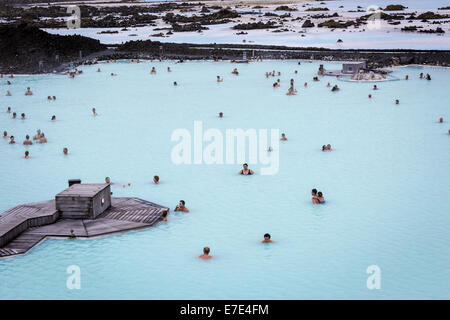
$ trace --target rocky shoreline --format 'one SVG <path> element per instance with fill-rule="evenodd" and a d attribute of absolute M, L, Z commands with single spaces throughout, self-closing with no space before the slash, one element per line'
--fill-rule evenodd
<path fill-rule="evenodd" d="M 377 68 L 412 64 L 442 66 L 450 66 L 450 50 L 372 50 L 309 48 L 267 45 L 233 44 L 207 44 L 171 43 L 147 40 L 143 41 L 130 41 L 113 47 L 102 44 L 97 40 L 80 36 L 62 36 L 49 34 L 35 27 L 23 24 L 16 26 L 0 26 L 0 73 L 4 74 L 13 73 L 17 74 L 24 73 L 30 74 L 64 72 L 76 66 L 95 63 L 100 60 L 119 59 L 162 59 L 185 60 L 209 60 L 213 59 L 232 60 L 241 60 L 244 50 L 248 58 L 275 59 L 320 60 L 327 61 L 347 61 L 366 60 L 369 68 Z"/>

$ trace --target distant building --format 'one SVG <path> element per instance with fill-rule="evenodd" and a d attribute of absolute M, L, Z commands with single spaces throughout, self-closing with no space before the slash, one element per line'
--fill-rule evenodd
<path fill-rule="evenodd" d="M 366 62 L 364 61 L 359 61 L 357 62 L 347 62 L 343 63 L 341 73 L 345 75 L 349 75 L 357 73 L 361 70 L 366 68 Z"/>

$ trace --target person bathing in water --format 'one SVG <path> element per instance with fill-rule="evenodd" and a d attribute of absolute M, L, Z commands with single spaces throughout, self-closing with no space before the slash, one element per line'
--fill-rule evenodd
<path fill-rule="evenodd" d="M 283 141 L 287 141 L 288 140 L 284 132 L 283 134 L 282 132 L 280 140 Z"/>
<path fill-rule="evenodd" d="M 36 135 L 34 135 L 33 140 L 39 140 L 41 135 L 41 131 L 42 130 L 38 129 Z"/>
<path fill-rule="evenodd" d="M 204 247 L 203 250 L 203 254 L 199 256 L 200 259 L 207 260 L 212 258 L 212 256 L 210 254 L 210 248 L 208 247 Z"/>
<path fill-rule="evenodd" d="M 30 140 L 30 136 L 28 135 L 26 135 L 26 139 L 24 140 L 23 145 L 31 145 L 34 143 Z"/>
<path fill-rule="evenodd" d="M 272 243 L 275 241 L 271 240 L 271 237 L 269 233 L 265 233 L 267 234 L 264 234 L 264 240 L 260 241 L 263 243 Z"/>
<path fill-rule="evenodd" d="M 28 87 L 26 92 L 25 93 L 26 96 L 30 96 L 34 94 L 33 93 L 30 89 L 30 87 Z"/>
<path fill-rule="evenodd" d="M 155 184 L 159 184 L 159 180 L 160 180 L 159 176 L 155 175 L 153 178 L 153 183 Z"/>
<path fill-rule="evenodd" d="M 9 139 L 10 137 L 8 135 L 7 131 L 4 131 L 3 135 L 3 139 Z"/>
<path fill-rule="evenodd" d="M 315 204 L 321 204 L 325 203 L 325 200 L 321 191 L 317 192 L 317 189 L 313 188 L 315 189 L 312 189 L 312 203 Z"/>
<path fill-rule="evenodd" d="M 94 117 L 98 115 L 95 108 L 92 108 L 92 112 Z"/>
<path fill-rule="evenodd" d="M 178 211 L 188 213 L 189 211 L 189 209 L 185 206 L 185 202 L 184 200 L 180 200 L 178 205 L 176 207 L 174 211 Z"/>
<path fill-rule="evenodd" d="M 238 68 L 234 68 L 232 72 L 231 73 L 235 75 L 239 75 L 239 73 L 237 69 Z"/>
<path fill-rule="evenodd" d="M 220 78 L 219 74 L 217 77 L 217 82 L 223 82 L 223 78 Z"/>
<path fill-rule="evenodd" d="M 248 164 L 246 163 L 243 164 L 243 170 L 242 168 L 239 172 L 240 175 L 253 175 L 254 173 L 254 171 L 248 168 Z"/>

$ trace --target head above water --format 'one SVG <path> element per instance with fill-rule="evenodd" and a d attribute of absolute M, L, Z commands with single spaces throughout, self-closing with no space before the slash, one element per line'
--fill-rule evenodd
<path fill-rule="evenodd" d="M 264 234 L 264 239 L 266 240 L 270 240 L 271 237 L 269 233 L 265 233 L 267 234 Z"/>
<path fill-rule="evenodd" d="M 203 252 L 205 255 L 209 255 L 210 251 L 210 248 L 209 247 L 205 247 L 203 248 Z"/>
<path fill-rule="evenodd" d="M 105 183 L 110 184 L 111 182 L 110 177 L 106 177 L 105 179 Z"/>
<path fill-rule="evenodd" d="M 311 193 L 313 194 L 311 195 L 317 195 L 317 189 L 313 188 L 315 189 L 312 189 Z"/>
<path fill-rule="evenodd" d="M 181 206 L 185 206 L 185 201 L 184 200 L 180 200 L 179 202 Z"/>

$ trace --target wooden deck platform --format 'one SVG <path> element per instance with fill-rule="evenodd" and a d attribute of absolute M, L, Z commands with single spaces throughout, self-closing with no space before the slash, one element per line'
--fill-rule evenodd
<path fill-rule="evenodd" d="M 0 215 L 0 258 L 25 253 L 47 237 L 61 237 L 66 238 L 71 236 L 71 230 L 76 237 L 83 238 L 95 237 L 150 227 L 161 220 L 164 212 L 168 212 L 169 208 L 137 198 L 112 198 L 112 204 L 110 208 L 94 219 L 73 219 L 61 218 L 59 212 L 55 206 L 55 200 L 27 204 L 14 207 Z"/>

